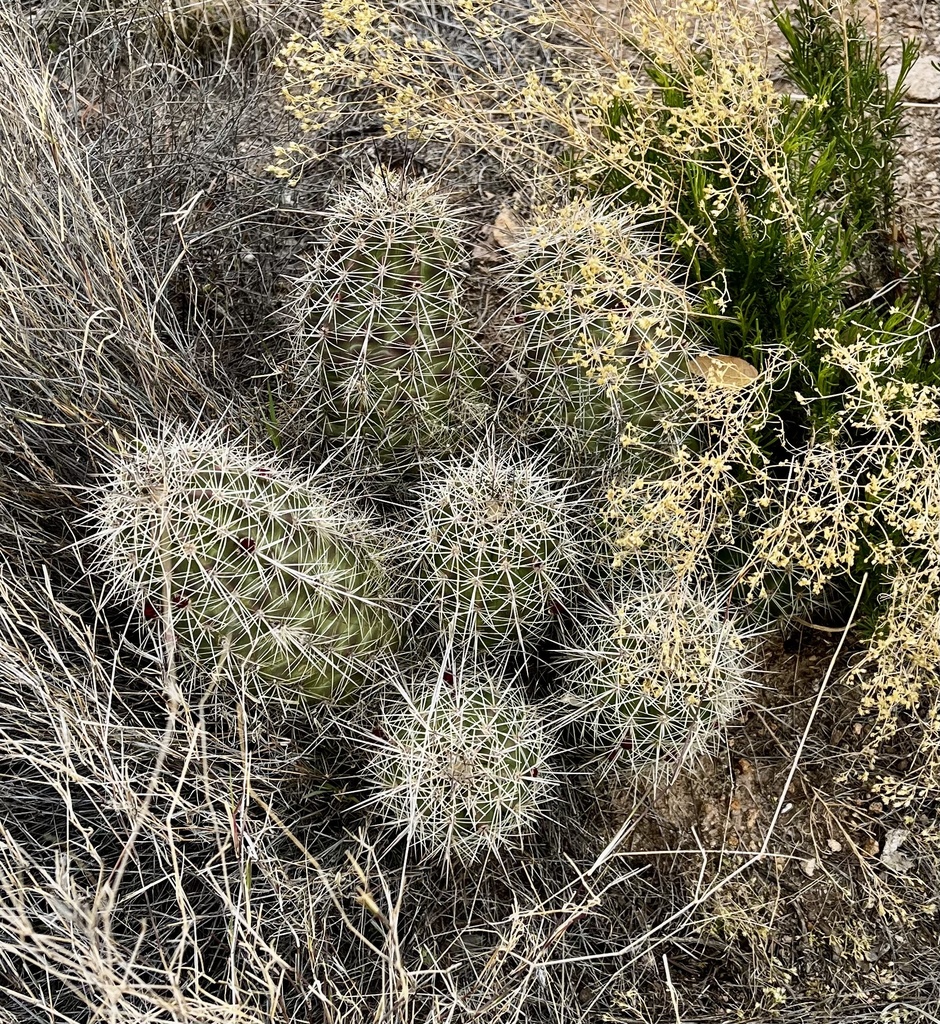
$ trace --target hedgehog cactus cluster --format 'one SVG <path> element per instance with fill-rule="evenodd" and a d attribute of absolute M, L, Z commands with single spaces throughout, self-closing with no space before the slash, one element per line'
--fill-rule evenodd
<path fill-rule="evenodd" d="M 465 304 L 466 232 L 443 195 L 430 185 L 379 170 L 326 210 L 321 248 L 296 288 L 284 426 L 305 458 L 327 456 L 314 475 L 211 431 L 168 430 L 116 459 L 111 477 L 95 496 L 100 563 L 121 592 L 139 602 L 168 650 L 260 694 L 286 691 L 336 705 L 331 720 L 356 754 L 371 822 L 433 857 L 465 864 L 516 845 L 532 832 L 559 776 L 555 763 L 561 744 L 647 775 L 702 749 L 736 710 L 750 682 L 749 638 L 728 615 L 726 594 L 677 586 L 651 552 L 611 584 L 614 551 L 604 546 L 599 493 L 619 473 L 667 473 L 675 460 L 666 448 L 685 443 L 666 421 L 679 422 L 695 366 L 689 302 L 662 258 L 629 219 L 577 204 L 541 216 L 513 239 L 506 265 L 494 271 L 509 313 L 502 375 L 484 379 L 482 334 Z M 387 514 L 384 524 L 364 514 L 340 485 L 354 479 Z"/>
<path fill-rule="evenodd" d="M 449 861 L 471 862 L 481 854 L 518 841 L 532 829 L 542 807 L 551 796 L 553 777 L 550 758 L 555 743 L 537 710 L 526 701 L 520 689 L 500 673 L 460 668 L 453 672 L 433 667 L 422 671 L 385 702 L 375 732 L 374 753 L 367 768 L 380 818 L 391 831 L 412 838 L 428 855 Z"/>

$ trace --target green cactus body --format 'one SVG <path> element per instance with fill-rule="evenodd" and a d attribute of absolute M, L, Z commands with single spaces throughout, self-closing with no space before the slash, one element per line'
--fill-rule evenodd
<path fill-rule="evenodd" d="M 313 489 L 269 461 L 211 439 L 156 442 L 118 467 L 99 507 L 101 548 L 119 584 L 142 597 L 151 617 L 172 626 L 178 650 L 191 659 L 222 671 L 325 699 L 346 697 L 368 676 L 370 664 L 396 640 L 396 624 L 384 599 L 384 574 L 370 525 L 343 503 Z"/>
<path fill-rule="evenodd" d="M 292 353 L 301 416 L 313 415 L 320 431 L 334 442 L 343 442 L 357 459 L 385 463 L 419 452 L 447 449 L 451 431 L 477 416 L 482 408 L 482 384 L 469 317 L 461 302 L 462 263 L 461 224 L 448 209 L 444 199 L 426 183 L 405 184 L 395 173 L 377 171 L 374 177 L 335 203 L 328 215 L 324 248 L 310 272 L 301 280 L 297 307 L 299 324 Z"/>
<path fill-rule="evenodd" d="M 624 760 L 635 770 L 654 770 L 700 753 L 734 714 L 753 681 L 748 637 L 726 613 L 726 604 L 717 593 L 691 592 L 683 588 L 659 589 L 653 581 L 635 581 L 609 605 L 598 608 L 577 627 L 577 637 L 565 650 L 567 692 L 564 700 L 588 745 L 614 762 Z"/>
<path fill-rule="evenodd" d="M 713 563 L 716 576 L 725 583 L 732 596 L 735 606 L 742 615 L 758 624 L 775 625 L 786 631 L 801 619 L 817 620 L 832 615 L 834 588 L 820 585 L 816 591 L 802 582 L 805 572 L 799 565 L 779 567 L 758 562 L 753 555 L 738 547 L 723 547 L 714 554 Z"/>
<path fill-rule="evenodd" d="M 577 203 L 539 218 L 513 246 L 507 277 L 517 310 L 516 377 L 522 385 L 514 400 L 527 429 L 559 438 L 576 462 L 586 457 L 617 461 L 623 434 L 633 431 L 650 431 L 682 405 L 681 389 L 688 375 L 690 300 L 669 278 L 663 258 L 643 241 L 633 222 L 622 212 L 607 212 L 588 203 Z"/>
<path fill-rule="evenodd" d="M 515 687 L 486 673 L 462 675 L 435 671 L 409 685 L 397 698 L 387 702 L 374 732 L 379 736 L 368 770 L 375 791 L 371 799 L 388 825 L 412 838 L 428 855 L 466 863 L 519 839 L 531 830 L 543 804 L 550 796 L 554 778 L 548 761 L 554 746 L 536 710 L 526 703 Z"/>
<path fill-rule="evenodd" d="M 422 490 L 415 531 L 419 612 L 434 621 L 441 632 L 461 647 L 473 645 L 491 656 L 529 647 L 543 637 L 558 605 L 564 605 L 577 578 L 576 509 L 532 462 L 491 457 L 447 465 Z"/>

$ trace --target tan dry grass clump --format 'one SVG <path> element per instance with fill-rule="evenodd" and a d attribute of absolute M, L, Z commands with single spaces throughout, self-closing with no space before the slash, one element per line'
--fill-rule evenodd
<path fill-rule="evenodd" d="M 68 482 L 86 474 L 89 444 L 114 429 L 130 430 L 136 421 L 154 422 L 166 412 L 185 415 L 218 402 L 191 366 L 192 360 L 173 318 L 135 245 L 119 205 L 106 197 L 106 186 L 92 174 L 89 155 L 62 112 L 57 84 L 10 13 L 0 13 L 0 203 L 0 343 L 0 451 L 29 477 L 46 482 Z"/>
<path fill-rule="evenodd" d="M 67 604 L 59 587 L 4 560 L 0 564 L 0 743 L 4 766 L 0 839 L 0 952 L 17 967 L 0 982 L 0 1000 L 72 1023 L 94 1018 L 114 1024 L 183 1020 L 219 1024 L 261 1024 L 294 986 L 291 958 L 323 892 L 309 877 L 312 868 L 287 834 L 270 802 L 301 778 L 305 770 L 296 751 L 271 739 L 278 708 L 264 709 L 243 694 L 219 707 L 213 689 L 192 675 L 148 665 L 87 606 L 97 600 L 85 585 L 75 587 Z"/>

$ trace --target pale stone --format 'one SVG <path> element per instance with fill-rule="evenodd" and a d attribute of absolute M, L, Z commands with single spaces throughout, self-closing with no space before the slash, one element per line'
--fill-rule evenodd
<path fill-rule="evenodd" d="M 500 211 L 491 228 L 492 237 L 498 246 L 508 249 L 512 247 L 521 235 L 524 229 L 524 223 L 512 210 L 504 206 Z"/>
<path fill-rule="evenodd" d="M 905 93 L 908 100 L 918 102 L 935 102 L 940 101 L 940 71 L 934 65 L 940 62 L 940 57 L 936 56 L 926 55 L 918 58 L 914 63 L 905 81 Z M 891 64 L 886 69 L 889 84 L 893 87 L 897 81 L 900 70 L 900 64 Z"/>
<path fill-rule="evenodd" d="M 900 846 L 910 837 L 910 831 L 906 829 L 892 829 L 887 831 L 880 857 L 882 863 L 891 869 L 903 873 L 909 871 L 914 865 L 913 859 L 899 852 Z"/>

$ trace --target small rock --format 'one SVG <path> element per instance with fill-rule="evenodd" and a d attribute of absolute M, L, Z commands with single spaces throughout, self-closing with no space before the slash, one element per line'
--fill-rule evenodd
<path fill-rule="evenodd" d="M 809 858 L 801 862 L 800 867 L 806 876 L 812 878 L 816 872 L 818 865 L 816 858 Z"/>
<path fill-rule="evenodd" d="M 498 246 L 508 249 L 512 248 L 522 234 L 525 226 L 522 220 L 510 208 L 503 206 L 491 227 L 492 237 Z"/>
<path fill-rule="evenodd" d="M 739 389 L 747 386 L 759 377 L 759 371 L 743 358 L 716 354 L 700 354 L 688 360 L 689 372 L 706 379 L 708 383 L 727 388 Z M 745 771 L 751 766 L 742 759 L 741 770 Z"/>
<path fill-rule="evenodd" d="M 905 81 L 906 98 L 911 101 L 918 102 L 935 102 L 940 100 L 940 71 L 934 66 L 934 62 L 940 62 L 937 56 L 925 55 L 918 58 L 911 68 Z M 891 64 L 886 69 L 889 85 L 893 87 L 898 79 L 901 64 Z"/>
<path fill-rule="evenodd" d="M 841 852 L 843 848 L 841 842 L 831 838 L 827 840 L 827 846 L 829 851 L 833 853 Z"/>
<path fill-rule="evenodd" d="M 910 835 L 909 829 L 891 829 L 886 834 L 880 857 L 881 862 L 890 869 L 903 873 L 909 871 L 914 865 L 913 859 L 899 852 L 900 847 Z"/>

